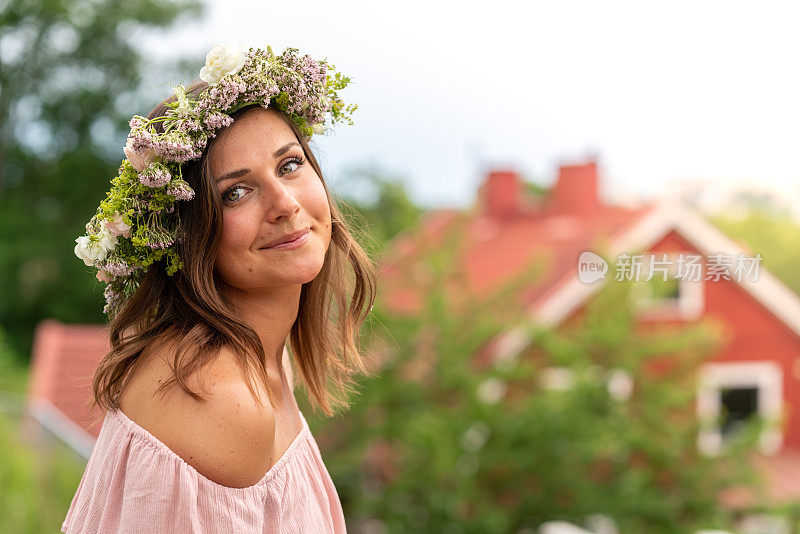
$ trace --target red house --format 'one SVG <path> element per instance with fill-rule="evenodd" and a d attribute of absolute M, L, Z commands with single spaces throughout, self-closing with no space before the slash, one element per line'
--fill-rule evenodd
<path fill-rule="evenodd" d="M 103 413 L 97 408 L 90 410 L 90 406 L 93 374 L 100 360 L 111 349 L 107 330 L 102 325 L 66 325 L 54 320 L 45 320 L 38 325 L 35 333 L 28 393 L 25 433 L 32 439 L 45 439 L 49 436 L 54 436 L 68 445 L 81 456 L 88 459 L 101 428 Z"/>
<path fill-rule="evenodd" d="M 596 162 L 562 166 L 548 197 L 528 195 L 518 174 L 509 170 L 491 172 L 481 187 L 477 207 L 465 213 L 447 210 L 429 212 L 417 229 L 397 238 L 381 267 L 381 286 L 386 305 L 395 311 L 412 313 L 422 303 L 417 284 L 425 274 L 417 260 L 427 247 L 435 247 L 449 231 L 458 232 L 463 241 L 462 265 L 470 291 L 479 296 L 521 270 L 524 264 L 534 258 L 546 259 L 543 276 L 519 295 L 527 314 L 526 321 L 554 328 L 580 316 L 592 296 L 609 279 L 625 276 L 630 281 L 634 274 L 664 280 L 660 292 L 644 283 L 635 304 L 640 322 L 682 324 L 711 316 L 728 326 L 730 341 L 701 368 L 696 408 L 704 429 L 698 437 L 698 447 L 709 455 L 719 451 L 729 433 L 741 421 L 755 413 L 774 423 L 760 435 L 761 456 L 755 460 L 769 481 L 770 495 L 775 502 L 800 499 L 800 410 L 792 408 L 800 406 L 800 298 L 760 264 L 761 256 L 749 252 L 679 201 L 668 199 L 635 209 L 608 205 L 600 199 Z M 530 344 L 523 327 L 512 325 L 489 344 L 488 354 L 479 355 L 491 360 L 516 358 Z M 747 497 L 733 492 L 725 498 L 733 506 Z M 611 271 L 602 256 L 616 259 L 616 274 Z M 717 423 L 721 413 L 727 414 L 723 424 Z"/>

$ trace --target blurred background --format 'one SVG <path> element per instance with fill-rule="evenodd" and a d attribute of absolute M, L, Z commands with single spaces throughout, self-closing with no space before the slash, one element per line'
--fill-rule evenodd
<path fill-rule="evenodd" d="M 623 533 L 800 533 L 800 184 L 794 148 L 800 145 L 797 7 L 794 3 L 676 2 L 660 5 L 637 2 L 479 3 L 273 2 L 129 0 L 0 0 L 0 532 L 58 532 L 99 431 L 85 405 L 94 368 L 109 346 L 103 327 L 103 286 L 72 250 L 117 171 L 132 114 L 145 114 L 177 84 L 194 81 L 212 44 L 234 40 L 252 46 L 292 47 L 328 61 L 354 81 L 341 95 L 358 106 L 354 126 L 340 126 L 311 143 L 328 180 L 355 222 L 368 232 L 361 240 L 380 267 L 380 295 L 362 337 L 373 375 L 362 379 L 350 410 L 326 420 L 311 411 L 302 386 L 296 392 L 342 500 L 349 532 Z M 633 255 L 645 269 L 658 261 L 671 263 L 662 276 L 625 276 Z M 700 280 L 681 279 L 681 257 L 701 257 Z M 580 277 L 587 251 L 606 276 L 590 284 Z M 737 277 L 737 258 L 758 258 L 754 277 Z"/>

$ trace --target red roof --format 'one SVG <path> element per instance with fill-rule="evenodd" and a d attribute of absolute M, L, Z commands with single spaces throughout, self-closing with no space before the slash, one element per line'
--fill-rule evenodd
<path fill-rule="evenodd" d="M 110 350 L 110 343 L 106 328 L 100 325 L 67 325 L 49 318 L 38 325 L 34 340 L 29 391 L 29 405 L 47 403 L 56 410 L 78 425 L 94 439 L 99 435 L 100 423 L 91 424 L 99 419 L 101 422 L 103 413 L 97 408 L 90 410 L 93 374 L 99 362 Z"/>
<path fill-rule="evenodd" d="M 649 207 L 635 209 L 605 205 L 598 197 L 596 164 L 591 162 L 581 165 L 563 166 L 549 196 L 541 200 L 525 193 L 524 185 L 518 174 L 508 170 L 491 172 L 480 189 L 480 198 L 475 209 L 462 213 L 452 210 L 438 210 L 428 214 L 416 230 L 398 237 L 380 267 L 382 292 L 388 306 L 397 312 L 412 312 L 420 305 L 419 282 L 425 275 L 423 265 L 416 263 L 426 252 L 442 245 L 444 237 L 451 233 L 465 240 L 457 265 L 464 267 L 465 284 L 459 284 L 458 291 L 468 290 L 477 296 L 484 295 L 520 271 L 531 259 L 539 258 L 548 263 L 538 282 L 530 286 L 520 295 L 523 304 L 532 305 L 557 288 L 560 282 L 572 276 L 581 253 L 587 250 L 597 250 L 645 214 Z"/>

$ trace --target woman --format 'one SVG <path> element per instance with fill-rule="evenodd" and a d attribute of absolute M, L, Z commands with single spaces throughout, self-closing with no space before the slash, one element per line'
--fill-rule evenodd
<path fill-rule="evenodd" d="M 345 532 L 340 500 L 293 393 L 293 372 L 285 342 L 289 337 L 293 357 L 313 406 L 328 415 L 345 403 L 353 372 L 365 370 L 357 346 L 357 333 L 375 298 L 375 273 L 372 263 L 354 239 L 329 192 L 306 138 L 323 130 L 325 120 L 344 121 L 355 106 L 345 107 L 337 94 L 349 81 L 325 65 L 290 49 L 276 57 L 271 50 L 249 49 L 230 44 L 213 47 L 200 74 L 202 80 L 187 90 L 180 87 L 146 117 L 134 117 L 119 176 L 87 228 L 88 235 L 77 239 L 75 254 L 98 269 L 97 278 L 107 283 L 106 296 L 112 347 L 94 375 L 94 403 L 107 410 L 100 435 L 62 527 L 62 532 Z"/>

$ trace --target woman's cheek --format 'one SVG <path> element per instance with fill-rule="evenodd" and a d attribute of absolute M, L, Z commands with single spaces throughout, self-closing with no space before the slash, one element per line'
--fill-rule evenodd
<path fill-rule="evenodd" d="M 314 190 L 314 201 L 315 210 L 314 215 L 317 220 L 324 225 L 330 228 L 330 208 L 325 190 L 321 180 L 317 179 Z"/>
<path fill-rule="evenodd" d="M 235 215 L 231 215 L 226 217 L 223 222 L 223 242 L 229 246 L 236 247 L 247 246 L 247 237 L 248 233 L 247 222 L 247 217 L 243 217 L 239 212 Z"/>

